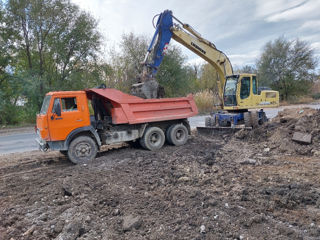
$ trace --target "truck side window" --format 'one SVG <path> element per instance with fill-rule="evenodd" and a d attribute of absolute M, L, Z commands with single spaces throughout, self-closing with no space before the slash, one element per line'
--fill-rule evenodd
<path fill-rule="evenodd" d="M 257 94 L 258 92 L 257 87 L 257 83 L 256 76 L 252 76 L 252 80 L 253 90 L 253 94 Z"/>
<path fill-rule="evenodd" d="M 250 94 L 250 77 L 243 77 L 241 81 L 240 97 L 242 99 L 248 98 Z"/>
<path fill-rule="evenodd" d="M 52 113 L 56 112 L 55 111 L 54 109 L 56 105 L 59 105 L 60 108 L 60 98 L 56 98 L 55 97 L 54 102 L 52 109 Z M 61 112 L 61 109 L 60 110 Z"/>
<path fill-rule="evenodd" d="M 63 98 L 61 99 L 62 105 L 62 111 L 73 111 L 77 110 L 77 104 L 76 97 L 69 97 L 67 98 Z"/>

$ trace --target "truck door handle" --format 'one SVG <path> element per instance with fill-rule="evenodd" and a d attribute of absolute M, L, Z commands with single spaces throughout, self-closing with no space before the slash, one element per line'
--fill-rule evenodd
<path fill-rule="evenodd" d="M 82 119 L 78 119 L 75 121 L 79 122 L 84 121 Z"/>
<path fill-rule="evenodd" d="M 59 118 L 55 118 L 55 120 L 62 120 L 64 118 L 60 117 Z"/>

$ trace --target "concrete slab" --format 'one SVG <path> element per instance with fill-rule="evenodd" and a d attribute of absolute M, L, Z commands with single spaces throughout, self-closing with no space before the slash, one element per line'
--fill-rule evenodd
<path fill-rule="evenodd" d="M 298 142 L 298 143 L 307 144 L 311 144 L 312 140 L 312 135 L 307 133 L 297 132 L 295 132 L 292 138 L 292 140 Z"/>

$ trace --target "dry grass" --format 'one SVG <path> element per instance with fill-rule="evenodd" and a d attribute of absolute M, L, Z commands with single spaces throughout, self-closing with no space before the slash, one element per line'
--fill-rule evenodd
<path fill-rule="evenodd" d="M 310 96 L 302 96 L 298 97 L 292 97 L 289 99 L 285 101 L 281 101 L 280 104 L 280 106 L 285 106 L 293 104 L 308 104 L 316 101 L 315 100 L 315 99 Z"/>
<path fill-rule="evenodd" d="M 198 108 L 199 113 L 206 113 L 210 112 L 214 109 L 214 105 L 218 103 L 218 101 L 213 92 L 208 90 L 203 90 L 201 91 L 196 93 L 194 96 L 195 101 Z"/>

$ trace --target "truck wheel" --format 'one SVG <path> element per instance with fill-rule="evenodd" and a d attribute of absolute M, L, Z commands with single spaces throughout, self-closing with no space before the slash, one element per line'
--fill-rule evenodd
<path fill-rule="evenodd" d="M 97 146 L 95 142 L 91 137 L 85 136 L 81 136 L 74 139 L 69 146 L 68 152 L 68 156 L 71 161 L 76 164 L 79 164 L 86 163 L 92 160 L 96 157 L 97 151 Z"/>
<path fill-rule="evenodd" d="M 160 128 L 156 127 L 149 127 L 145 132 L 143 136 L 140 140 L 140 143 L 143 148 L 153 151 L 156 150 L 158 150 L 164 145 L 165 137 L 164 133 Z"/>
<path fill-rule="evenodd" d="M 180 146 L 185 144 L 187 142 L 188 138 L 188 131 L 186 127 L 182 124 L 177 124 L 169 127 L 166 132 L 166 135 L 168 143 L 176 146 Z"/>

